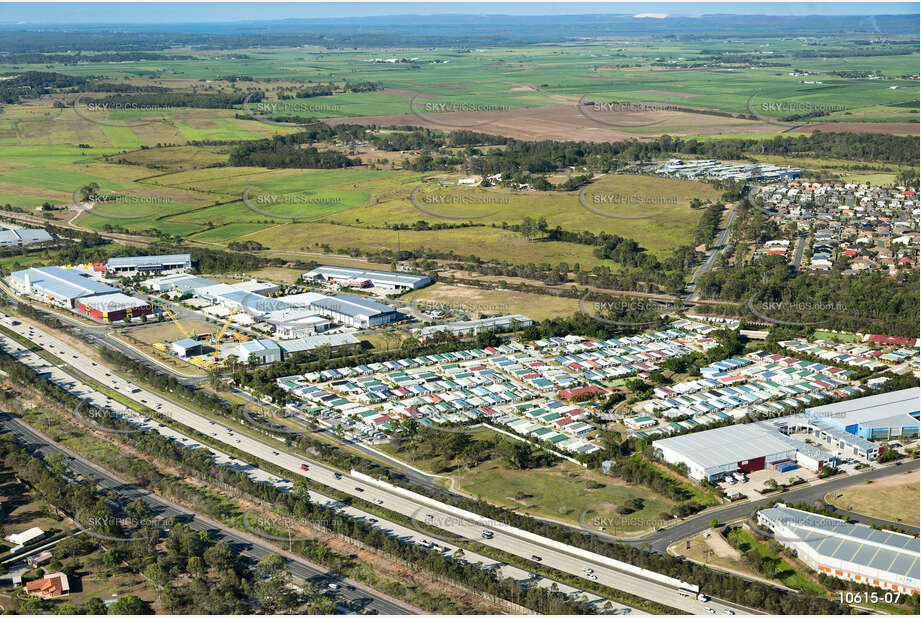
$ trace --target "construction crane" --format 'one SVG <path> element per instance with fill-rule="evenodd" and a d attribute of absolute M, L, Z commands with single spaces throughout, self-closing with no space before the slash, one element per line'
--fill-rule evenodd
<path fill-rule="evenodd" d="M 160 308 L 168 315 L 173 322 L 185 336 L 186 338 L 193 339 L 197 339 L 194 335 L 189 333 L 185 328 L 178 320 L 173 312 L 164 304 L 159 304 Z"/>
<path fill-rule="evenodd" d="M 215 344 L 215 359 L 218 360 L 220 359 L 220 343 L 224 335 L 232 320 L 233 317 L 237 312 L 236 308 L 229 313 L 227 319 L 222 327 L 215 336 L 214 342 Z"/>

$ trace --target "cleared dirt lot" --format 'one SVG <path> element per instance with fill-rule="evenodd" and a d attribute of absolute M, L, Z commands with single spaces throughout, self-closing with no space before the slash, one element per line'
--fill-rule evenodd
<path fill-rule="evenodd" d="M 919 482 L 921 478 L 920 471 L 916 470 L 908 474 L 899 474 L 876 480 L 870 484 L 856 486 L 837 491 L 826 496 L 827 501 L 844 509 L 877 518 L 919 526 Z"/>
<path fill-rule="evenodd" d="M 463 128 L 489 134 L 506 136 L 522 140 L 607 141 L 633 138 L 652 139 L 663 133 L 674 135 L 701 135 L 751 133 L 777 131 L 770 124 L 744 119 L 677 111 L 598 112 L 584 105 L 582 111 L 575 103 L 526 109 L 436 113 L 417 116 L 410 113 L 397 115 L 353 117 L 324 120 L 329 124 L 352 124 L 390 126 L 409 125 L 444 130 Z"/>
<path fill-rule="evenodd" d="M 534 320 L 544 320 L 549 318 L 570 316 L 579 311 L 578 299 L 556 297 L 530 293 L 505 290 L 493 290 L 437 283 L 421 290 L 403 296 L 400 300 L 426 302 L 434 304 L 443 303 L 447 306 L 467 311 L 477 318 L 481 314 L 491 315 L 496 313 L 515 314 L 522 314 Z"/>

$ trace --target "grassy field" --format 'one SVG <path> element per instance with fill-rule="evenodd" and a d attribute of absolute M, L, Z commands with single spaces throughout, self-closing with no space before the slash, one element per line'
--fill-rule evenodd
<path fill-rule="evenodd" d="M 489 460 L 469 470 L 453 461 L 447 461 L 442 457 L 424 458 L 412 455 L 404 448 L 389 444 L 379 448 L 389 454 L 430 472 L 449 475 L 455 482 L 456 489 L 506 507 L 533 515 L 597 529 L 603 529 L 610 534 L 635 534 L 653 529 L 664 524 L 666 519 L 660 514 L 674 506 L 673 502 L 642 487 L 630 486 L 615 478 L 563 461 L 549 467 L 523 470 L 512 469 L 503 462 Z M 617 510 L 637 498 L 643 500 L 642 508 L 628 514 L 620 514 Z M 487 430 L 470 434 L 474 440 L 492 440 L 498 435 Z"/>
<path fill-rule="evenodd" d="M 236 141 L 265 138 L 295 129 L 235 117 L 241 110 L 172 108 L 154 113 L 138 111 L 94 112 L 93 120 L 145 123 L 135 126 L 109 126 L 88 120 L 71 106 L 53 107 L 51 99 L 5 106 L 0 118 L 0 203 L 33 212 L 44 202 L 67 207 L 53 212 L 55 221 L 70 221 L 91 231 L 152 231 L 179 236 L 206 247 L 222 247 L 239 240 L 255 241 L 273 252 L 342 253 L 348 250 L 424 249 L 514 263 L 577 263 L 584 268 L 617 265 L 595 257 L 591 246 L 552 242 L 533 242 L 503 226 L 531 217 L 570 231 L 608 232 L 632 239 L 659 258 L 693 239 L 693 230 L 703 211 L 689 208 L 690 199 L 714 200 L 719 194 L 711 185 L 683 180 L 625 175 L 602 175 L 584 190 L 584 199 L 604 215 L 583 206 L 578 192 L 545 192 L 457 186 L 458 174 L 410 172 L 399 169 L 411 152 L 379 152 L 364 144 L 348 154 L 361 157 L 365 165 L 346 169 L 310 170 L 223 167 Z M 592 133 L 611 130 L 585 114 L 578 101 L 634 101 L 746 114 L 750 96 L 755 107 L 777 103 L 817 107 L 835 105 L 847 108 L 819 118 L 823 122 L 904 122 L 917 113 L 915 83 L 898 77 L 915 72 L 918 55 L 814 58 L 795 54 L 814 50 L 802 41 L 766 39 L 757 44 L 781 55 L 778 67 L 717 67 L 702 43 L 625 41 L 616 48 L 598 43 L 461 50 L 434 47 L 410 52 L 422 60 L 416 64 L 374 64 L 368 59 L 389 56 L 392 49 L 329 50 L 311 47 L 291 49 L 187 50 L 193 59 L 179 59 L 167 51 L 160 60 L 42 67 L 0 65 L 0 72 L 38 68 L 76 75 L 102 75 L 136 84 L 210 92 L 244 92 L 238 83 L 213 78 L 217 75 L 247 75 L 256 80 L 245 86 L 264 89 L 272 99 L 279 89 L 314 82 L 369 81 L 382 85 L 377 91 L 286 101 L 286 106 L 327 110 L 302 114 L 338 119 L 389 115 L 408 125 L 439 114 L 431 110 L 414 116 L 410 103 L 474 104 L 529 119 L 535 132 L 497 120 L 493 130 L 528 139 L 541 139 L 540 127 L 558 126 L 557 139 L 598 139 Z M 746 118 L 666 110 L 667 124 L 616 128 L 617 138 L 654 139 L 662 133 L 773 138 L 778 128 Z M 795 164 L 840 174 L 847 180 L 890 181 L 899 170 L 894 166 L 860 167 L 859 162 L 800 159 Z M 813 71 L 856 71 L 868 66 L 889 78 L 884 81 L 826 75 L 814 84 L 781 68 L 785 64 Z M 75 190 L 92 182 L 120 198 L 82 214 L 72 203 Z M 721 41 L 721 53 L 750 53 L 746 44 Z M 435 224 L 458 225 L 469 217 L 474 226 L 430 230 Z M 840 43 L 858 54 L 863 48 L 849 41 Z M 785 158 L 764 156 L 758 159 L 785 164 Z M 411 226 L 397 234 L 396 222 Z M 687 63 L 711 65 L 687 70 Z M 569 173 L 554 176 L 560 183 Z"/>
<path fill-rule="evenodd" d="M 490 314 L 498 313 L 513 314 L 522 314 L 534 320 L 544 320 L 549 318 L 569 316 L 579 311 L 579 303 L 577 299 L 503 290 L 492 290 L 436 283 L 427 287 L 402 296 L 400 300 L 442 303 L 450 307 L 464 310 L 476 317 L 481 313 Z"/>
<path fill-rule="evenodd" d="M 766 544 L 756 540 L 751 533 L 743 529 L 736 529 L 729 533 L 730 539 L 741 552 L 745 553 L 751 549 L 756 550 L 763 558 L 778 561 L 775 578 L 786 586 L 802 592 L 821 594 L 825 592 L 824 588 L 799 571 L 787 560 L 783 559 Z"/>
<path fill-rule="evenodd" d="M 870 484 L 858 485 L 833 492 L 826 496 L 827 500 L 838 507 L 864 515 L 915 526 L 919 524 L 919 471 L 915 471 L 878 480 Z"/>
<path fill-rule="evenodd" d="M 523 511 L 535 516 L 549 518 L 577 525 L 581 524 L 616 535 L 650 531 L 666 523 L 667 519 L 661 515 L 675 504 L 643 487 L 629 485 L 599 472 L 582 469 L 566 461 L 549 468 L 532 470 L 511 470 L 497 463 L 489 463 L 459 474 L 457 478 L 457 488 L 483 498 L 492 503 Z M 643 508 L 628 514 L 619 514 L 618 509 L 635 498 L 643 499 Z"/>
<path fill-rule="evenodd" d="M 849 333 L 835 333 L 827 331 L 816 331 L 813 335 L 813 339 L 822 339 L 832 341 L 836 341 L 852 343 L 858 342 L 862 339 L 858 335 Z"/>

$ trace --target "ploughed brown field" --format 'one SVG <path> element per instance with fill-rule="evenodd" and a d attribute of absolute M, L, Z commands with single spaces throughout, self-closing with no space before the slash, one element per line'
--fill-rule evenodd
<path fill-rule="evenodd" d="M 349 117 L 323 120 L 329 124 L 352 124 L 390 126 L 414 126 L 444 130 L 464 129 L 523 140 L 594 141 L 599 142 L 634 138 L 653 139 L 664 133 L 677 136 L 776 132 L 776 127 L 767 123 L 738 118 L 680 111 L 599 112 L 584 107 L 584 114 L 575 103 L 526 109 L 433 113 L 415 115 L 411 113 L 394 115 Z"/>

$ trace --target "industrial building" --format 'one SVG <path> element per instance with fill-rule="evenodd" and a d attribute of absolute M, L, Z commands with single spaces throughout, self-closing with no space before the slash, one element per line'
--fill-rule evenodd
<path fill-rule="evenodd" d="M 475 336 L 481 332 L 485 332 L 497 330 L 506 331 L 513 327 L 522 328 L 532 325 L 533 321 L 525 315 L 513 314 L 475 320 L 461 321 L 447 323 L 425 327 L 416 331 L 424 342 L 438 332 L 446 332 L 455 337 Z"/>
<path fill-rule="evenodd" d="M 0 247 L 17 247 L 26 246 L 39 243 L 53 241 L 54 237 L 49 233 L 42 229 L 21 228 L 17 229 L 8 229 L 0 227 Z"/>
<path fill-rule="evenodd" d="M 829 429 L 835 429 L 857 436 L 866 440 L 884 440 L 902 438 L 916 438 L 919 434 L 919 397 L 921 397 L 921 388 L 916 387 L 852 400 L 843 401 L 807 409 L 804 414 Z"/>
<path fill-rule="evenodd" d="M 264 321 L 275 328 L 275 336 L 281 339 L 292 339 L 320 334 L 330 329 L 333 325 L 331 321 L 319 315 L 313 309 L 288 308 L 270 312 L 264 316 Z"/>
<path fill-rule="evenodd" d="M 203 354 L 202 342 L 189 338 L 179 340 L 175 341 L 170 344 L 171 349 L 173 353 L 180 357 L 186 358 Z"/>
<path fill-rule="evenodd" d="M 176 273 L 146 280 L 144 286 L 156 292 L 178 291 L 183 293 L 188 292 L 192 293 L 198 289 L 218 285 L 213 281 L 186 273 Z"/>
<path fill-rule="evenodd" d="M 118 276 L 128 276 L 136 274 L 179 272 L 189 272 L 192 267 L 190 254 L 174 254 L 168 255 L 122 257 L 110 258 L 106 265 L 107 273 Z"/>
<path fill-rule="evenodd" d="M 757 512 L 758 523 L 771 530 L 776 540 L 795 551 L 798 558 L 815 570 L 826 575 L 907 594 L 919 594 L 921 547 L 917 538 L 893 532 L 873 529 L 866 525 L 850 523 L 840 519 L 791 508 L 780 502 L 772 507 Z"/>
<path fill-rule="evenodd" d="M 361 345 L 359 340 L 352 335 L 347 333 L 335 333 L 337 334 L 319 335 L 280 342 L 279 344 L 285 357 L 296 353 L 310 351 L 323 346 L 328 346 L 332 349 L 336 349 Z"/>
<path fill-rule="evenodd" d="M 804 467 L 817 471 L 825 465 L 834 463 L 833 455 L 825 455 L 821 450 L 783 434 L 769 423 L 748 423 L 728 426 L 654 441 L 652 445 L 669 464 L 685 464 L 688 469 L 688 477 L 698 480 L 717 480 L 736 472 L 753 472 L 786 460 L 794 461 Z"/>
<path fill-rule="evenodd" d="M 253 279 L 232 284 L 219 283 L 193 290 L 195 295 L 201 298 L 234 310 L 246 310 L 252 308 L 259 309 L 258 305 L 263 302 L 263 297 L 276 293 L 281 289 L 278 285 Z"/>
<path fill-rule="evenodd" d="M 422 288 L 432 283 L 431 279 L 427 276 L 381 271 L 329 266 L 320 266 L 306 273 L 301 277 L 305 279 L 335 283 L 347 287 L 363 288 L 368 287 L 378 288 L 390 292 L 402 292 Z"/>
<path fill-rule="evenodd" d="M 26 295 L 36 295 L 42 297 L 44 301 L 70 309 L 75 307 L 77 299 L 108 294 L 119 293 L 118 289 L 91 278 L 73 269 L 68 269 L 55 266 L 35 267 L 14 272 L 10 276 L 11 285 L 19 293 Z"/>
<path fill-rule="evenodd" d="M 89 317 L 106 322 L 122 321 L 126 318 L 130 319 L 144 315 L 149 315 L 153 312 L 151 304 L 147 301 L 118 292 L 110 294 L 82 298 L 77 301 L 77 309 Z"/>
<path fill-rule="evenodd" d="M 400 314 L 392 307 L 364 298 L 352 295 L 339 295 L 334 297 L 323 297 L 310 303 L 310 308 L 315 310 L 319 314 L 344 324 L 358 328 L 370 328 L 390 323 L 400 319 Z"/>
<path fill-rule="evenodd" d="M 235 345 L 220 348 L 220 358 L 225 359 L 235 355 L 239 361 L 243 363 L 260 364 L 265 364 L 281 361 L 281 349 L 278 344 L 270 339 L 258 339 L 256 340 L 245 341 Z"/>

